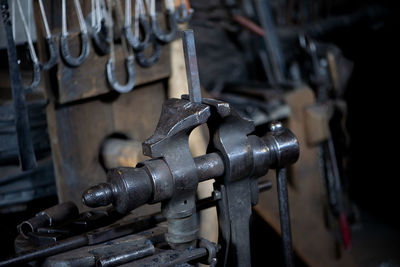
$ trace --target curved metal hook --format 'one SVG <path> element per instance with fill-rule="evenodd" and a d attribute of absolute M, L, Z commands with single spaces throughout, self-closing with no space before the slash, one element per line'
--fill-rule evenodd
<path fill-rule="evenodd" d="M 129 47 L 124 38 L 123 34 L 121 40 L 124 49 L 128 51 L 124 51 L 129 54 L 128 55 L 125 60 L 125 65 L 128 76 L 128 80 L 126 84 L 122 85 L 117 82 L 115 75 L 115 56 L 114 45 L 113 41 L 111 42 L 110 49 L 110 57 L 107 63 L 106 69 L 107 79 L 111 87 L 115 90 L 121 93 L 126 93 L 132 90 L 134 87 L 136 79 L 134 64 L 134 57 L 133 52 L 131 47 Z M 115 1 L 117 14 L 117 20 L 122 18 L 122 9 L 119 1 Z M 112 18 L 113 0 L 108 0 L 108 10 L 110 18 Z M 109 23 L 109 39 L 114 40 L 113 34 L 113 23 Z"/>
<path fill-rule="evenodd" d="M 62 31 L 60 41 L 61 55 L 67 65 L 71 67 L 76 67 L 82 64 L 86 60 L 89 55 L 90 51 L 90 45 L 86 25 L 83 16 L 79 0 L 74 0 L 75 7 L 78 17 L 80 28 L 81 52 L 79 56 L 75 57 L 71 55 L 68 44 L 68 36 L 66 16 L 66 0 L 62 0 Z"/>
<path fill-rule="evenodd" d="M 43 63 L 41 63 L 41 68 L 44 70 L 48 70 L 55 66 L 58 60 L 58 55 L 55 42 L 55 39 L 51 34 L 48 23 L 47 19 L 42 0 L 38 0 L 42 19 L 44 26 L 46 34 L 46 41 L 50 56 L 47 62 Z"/>
<path fill-rule="evenodd" d="M 136 58 L 139 65 L 146 68 L 150 67 L 156 63 L 159 59 L 161 55 L 161 45 L 153 36 L 153 42 L 152 40 L 153 48 L 153 52 L 151 56 L 147 57 L 144 55 L 144 51 L 150 44 L 147 45 L 145 49 L 141 51 L 136 54 Z"/>
<path fill-rule="evenodd" d="M 110 53 L 110 41 L 107 37 L 108 34 L 106 30 L 102 30 L 104 29 L 102 25 L 102 27 L 101 30 L 96 32 L 95 31 L 91 33 L 92 40 L 93 40 L 96 52 L 97 52 L 101 55 L 106 55 Z"/>
<path fill-rule="evenodd" d="M 29 93 L 31 92 L 38 87 L 39 84 L 41 79 L 41 65 L 37 57 L 33 44 L 25 17 L 19 0 L 16 1 L 18 8 L 19 12 L 23 23 L 24 29 L 27 39 L 29 49 L 32 62 L 33 73 L 33 77 L 32 81 L 30 85 L 24 88 L 25 89 L 25 93 Z"/>
<path fill-rule="evenodd" d="M 51 37 L 46 37 L 46 41 L 50 56 L 47 62 L 43 63 L 41 63 L 41 68 L 44 70 L 48 70 L 55 66 L 57 64 L 58 58 L 58 53 L 56 48 L 55 39 L 53 36 L 49 36 Z"/>
<path fill-rule="evenodd" d="M 162 43 L 168 43 L 172 41 L 175 37 L 177 33 L 178 28 L 177 24 L 177 20 L 175 14 L 174 7 L 170 5 L 167 8 L 166 14 L 167 26 L 169 28 L 169 32 L 167 33 L 162 30 L 159 25 L 157 19 L 157 15 L 155 11 L 155 1 L 153 0 L 151 1 L 150 10 L 150 15 L 151 27 L 154 34 L 158 41 Z"/>
<path fill-rule="evenodd" d="M 115 66 L 114 59 L 110 58 L 107 63 L 107 79 L 111 87 L 115 90 L 120 93 L 126 93 L 132 90 L 134 87 L 136 79 L 135 71 L 134 66 L 134 57 L 132 56 L 128 56 L 125 60 L 125 65 L 127 72 L 128 76 L 128 80 L 126 84 L 122 85 L 116 80 L 115 75 Z"/>
<path fill-rule="evenodd" d="M 142 51 L 146 47 L 150 40 L 151 34 L 151 27 L 146 18 L 143 2 L 136 0 L 135 5 L 135 34 L 133 34 L 131 24 L 131 0 L 125 0 L 125 18 L 124 33 L 126 38 L 128 42 L 135 51 Z M 139 32 L 139 27 L 144 34 L 143 39 L 140 41 Z"/>
<path fill-rule="evenodd" d="M 110 45 L 111 41 L 108 37 L 108 31 L 106 15 L 107 15 L 103 8 L 101 6 L 99 0 L 92 0 L 92 6 L 91 19 L 92 21 L 90 29 L 90 33 L 94 44 L 95 51 L 101 55 L 105 55 L 110 53 Z"/>
<path fill-rule="evenodd" d="M 176 11 L 177 16 L 176 18 L 178 23 L 183 23 L 187 22 L 191 19 L 194 12 L 195 11 L 191 8 L 188 8 L 188 6 L 184 0 L 179 6 L 178 9 L 177 13 Z"/>

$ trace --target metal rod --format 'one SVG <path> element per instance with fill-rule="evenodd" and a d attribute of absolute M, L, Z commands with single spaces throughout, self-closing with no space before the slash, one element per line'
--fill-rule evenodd
<path fill-rule="evenodd" d="M 201 103 L 202 99 L 200 85 L 199 77 L 197 60 L 193 30 L 190 29 L 182 31 L 182 40 L 184 53 L 186 72 L 187 80 L 188 82 L 189 98 L 191 102 Z"/>
<path fill-rule="evenodd" d="M 288 197 L 287 185 L 286 172 L 286 168 L 276 168 L 277 181 L 277 185 L 279 205 L 279 209 L 281 229 L 281 233 L 283 245 L 284 258 L 285 262 L 285 266 L 290 267 L 294 266 L 293 260 L 292 239 L 291 234 L 290 219 Z"/>
<path fill-rule="evenodd" d="M 68 34 L 67 31 L 67 26 L 66 9 L 66 0 L 62 0 L 62 35 L 65 36 Z"/>
<path fill-rule="evenodd" d="M 39 62 L 38 61 L 38 58 L 36 54 L 35 49 L 33 45 L 33 43 L 28 25 L 22 8 L 19 0 L 16 1 L 17 4 L 21 19 L 23 24 L 24 30 L 26 35 L 30 53 L 32 61 L 35 63 Z"/>
<path fill-rule="evenodd" d="M 45 29 L 46 34 L 46 38 L 50 38 L 51 36 L 50 28 L 49 27 L 47 18 L 43 4 L 42 0 L 37 1 L 39 2 L 40 12 L 41 10 L 42 19 Z"/>
<path fill-rule="evenodd" d="M 17 52 L 13 36 L 7 0 L 1 0 L 1 11 L 3 19 L 3 23 L 7 39 L 7 48 L 9 68 L 13 100 L 13 104 L 15 115 L 15 124 L 17 135 L 18 148 L 20 165 L 23 170 L 28 170 L 36 168 L 37 164 L 31 137 L 28 113 L 25 101 L 24 88 L 22 84 L 22 80 L 18 62 Z"/>

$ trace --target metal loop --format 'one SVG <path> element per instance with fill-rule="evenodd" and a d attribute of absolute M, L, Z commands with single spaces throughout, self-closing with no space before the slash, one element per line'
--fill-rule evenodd
<path fill-rule="evenodd" d="M 131 10 L 130 0 L 126 0 L 124 33 L 126 38 L 128 42 L 135 51 L 142 51 L 146 47 L 150 40 L 151 34 L 151 29 L 150 25 L 147 21 L 142 0 L 136 0 L 135 5 L 135 34 L 133 34 L 131 24 Z M 140 40 L 139 33 L 139 29 L 140 27 L 144 35 L 142 40 Z"/>
<path fill-rule="evenodd" d="M 50 37 L 46 37 L 46 41 L 47 45 L 50 55 L 48 61 L 40 64 L 42 69 L 44 70 L 48 70 L 55 66 L 57 64 L 58 58 L 58 53 L 56 48 L 55 37 L 51 36 Z"/>
<path fill-rule="evenodd" d="M 126 51 L 128 55 L 125 60 L 125 65 L 128 77 L 128 81 L 125 85 L 121 85 L 116 79 L 115 74 L 115 56 L 114 45 L 113 41 L 112 41 L 110 47 L 110 57 L 107 63 L 106 69 L 107 79 L 111 87 L 118 92 L 122 93 L 126 93 L 132 90 L 134 87 L 136 79 L 134 63 L 134 56 L 132 52 L 130 47 L 125 47 Z M 116 0 L 108 0 L 108 10 L 110 18 L 112 18 L 113 1 L 116 3 L 117 16 L 121 16 L 121 9 L 120 2 L 117 2 Z M 113 23 L 109 23 L 109 39 L 113 40 L 113 27 Z M 122 38 L 122 45 L 128 46 L 124 41 L 127 41 Z"/>
<path fill-rule="evenodd" d="M 108 15 L 105 9 L 105 5 L 103 1 L 101 5 L 99 0 L 92 0 L 92 10 L 90 20 L 91 18 L 91 27 L 90 31 L 94 46 L 96 52 L 101 55 L 105 55 L 110 53 L 110 45 L 111 41 L 108 37 L 108 20 L 111 20 L 106 16 Z"/>
<path fill-rule="evenodd" d="M 45 29 L 46 37 L 46 41 L 50 56 L 47 62 L 43 63 L 41 63 L 41 68 L 44 70 L 48 70 L 55 66 L 58 60 L 58 55 L 55 43 L 55 38 L 51 35 L 50 28 L 48 24 L 47 18 L 43 4 L 42 0 L 38 0 L 42 19 L 43 24 Z"/>
<path fill-rule="evenodd" d="M 71 67 L 77 67 L 81 65 L 85 61 L 89 55 L 90 51 L 90 45 L 86 26 L 86 22 L 84 20 L 81 7 L 79 1 L 80 0 L 74 0 L 74 3 L 78 18 L 80 27 L 81 51 L 80 55 L 77 57 L 72 56 L 69 49 L 68 42 L 68 36 L 66 16 L 66 0 L 62 0 L 62 31 L 60 39 L 60 45 L 61 55 L 65 63 Z"/>
<path fill-rule="evenodd" d="M 136 54 L 136 59 L 139 65 L 146 68 L 150 67 L 156 63 L 159 59 L 161 55 L 161 46 L 159 42 L 153 36 L 151 44 L 152 43 L 153 47 L 153 52 L 151 56 L 147 57 L 144 55 L 144 51 L 150 44 L 150 42 L 145 48 L 145 49 L 141 51 Z"/>
<path fill-rule="evenodd" d="M 194 12 L 195 11 L 191 8 L 189 8 L 186 2 L 187 1 L 182 1 L 178 8 L 177 12 L 176 13 L 176 18 L 178 23 L 183 23 L 187 22 L 191 19 Z"/>
<path fill-rule="evenodd" d="M 24 29 L 27 39 L 30 55 L 32 61 L 33 77 L 32 81 L 30 85 L 24 88 L 24 92 L 26 93 L 30 93 L 31 92 L 38 87 L 39 84 L 41 79 L 41 70 L 40 63 L 37 56 L 34 48 L 33 43 L 23 11 L 19 0 L 16 1 L 17 4 L 21 19 L 23 23 Z"/>
<path fill-rule="evenodd" d="M 126 84 L 122 85 L 116 80 L 115 75 L 115 65 L 114 61 L 110 58 L 107 63 L 107 79 L 111 87 L 115 90 L 120 93 L 126 93 L 132 90 L 134 87 L 136 79 L 134 64 L 134 56 L 130 56 L 125 59 L 125 65 L 127 72 L 128 76 L 128 80 Z"/>
<path fill-rule="evenodd" d="M 151 0 L 150 11 L 150 17 L 151 27 L 154 34 L 158 41 L 159 41 L 164 44 L 167 43 L 171 42 L 175 37 L 177 33 L 178 28 L 177 26 L 177 22 L 174 9 L 172 4 L 171 8 L 171 4 L 167 5 L 166 15 L 167 25 L 168 29 L 169 27 L 169 32 L 167 33 L 163 31 L 160 27 L 158 23 L 157 16 L 155 9 L 155 0 Z"/>

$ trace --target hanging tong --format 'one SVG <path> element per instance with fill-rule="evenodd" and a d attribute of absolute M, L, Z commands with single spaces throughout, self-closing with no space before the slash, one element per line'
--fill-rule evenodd
<path fill-rule="evenodd" d="M 26 93 L 30 93 L 35 89 L 37 88 L 40 82 L 41 78 L 41 65 L 36 54 L 32 39 L 30 33 L 24 13 L 19 0 L 16 1 L 18 8 L 18 10 L 20 14 L 27 39 L 30 55 L 32 62 L 33 74 L 33 78 L 31 83 L 27 88 L 26 86 L 24 92 Z"/>
<path fill-rule="evenodd" d="M 43 63 L 40 64 L 42 69 L 44 70 L 48 70 L 52 68 L 52 67 L 56 65 L 58 59 L 58 55 L 55 43 L 55 38 L 51 34 L 47 19 L 42 0 L 38 0 L 42 19 L 45 30 L 46 37 L 45 35 L 45 37 L 50 56 L 47 62 Z"/>
<path fill-rule="evenodd" d="M 125 0 L 125 19 L 124 32 L 127 40 L 132 47 L 136 51 L 141 51 L 146 47 L 150 40 L 151 34 L 151 28 L 146 18 L 146 13 L 144 5 L 143 0 L 135 0 L 135 16 L 134 20 L 135 34 L 132 33 L 131 4 L 131 0 Z M 140 28 L 143 33 L 143 38 L 141 41 L 140 36 Z"/>
<path fill-rule="evenodd" d="M 177 4 L 178 8 L 176 14 L 177 12 L 177 14 L 176 18 L 178 23 L 183 23 L 188 22 L 191 18 L 194 12 L 194 11 L 190 6 L 189 0 L 183 0 L 185 1 L 179 0 L 177 2 Z"/>
<path fill-rule="evenodd" d="M 154 32 L 152 32 L 150 37 L 150 41 L 143 50 L 137 52 L 136 59 L 139 65 L 146 68 L 150 67 L 158 61 L 161 55 L 161 45 L 154 35 Z M 150 44 L 152 44 L 152 52 L 150 56 L 146 56 L 145 54 L 145 50 L 149 47 Z M 146 3 L 147 9 L 150 13 L 151 0 L 146 0 Z"/>
<path fill-rule="evenodd" d="M 128 45 L 124 35 L 121 35 L 121 41 L 123 48 L 125 56 L 125 65 L 128 76 L 128 80 L 126 84 L 122 85 L 116 80 L 115 73 L 115 55 L 114 42 L 112 41 L 110 44 L 110 57 L 107 63 L 106 70 L 107 75 L 107 79 L 111 87 L 115 90 L 120 93 L 126 93 L 130 91 L 134 88 L 136 78 L 134 66 L 134 55 L 131 47 Z M 117 13 L 117 17 L 122 18 L 122 9 L 119 0 L 108 0 L 108 10 L 110 18 L 112 18 L 113 2 L 116 4 Z M 112 21 L 109 25 L 109 39 L 114 40 L 113 24 Z"/>
<path fill-rule="evenodd" d="M 90 46 L 88 37 L 88 33 L 79 0 L 74 0 L 74 3 L 78 18 L 80 28 L 81 50 L 81 54 L 77 57 L 72 56 L 69 49 L 68 42 L 67 20 L 66 15 L 66 0 L 62 0 L 62 31 L 60 40 L 61 50 L 61 55 L 67 65 L 71 67 L 75 67 L 79 66 L 86 60 L 89 55 L 90 51 Z"/>
<path fill-rule="evenodd" d="M 110 45 L 111 41 L 108 37 L 108 28 L 107 24 L 109 24 L 110 18 L 107 17 L 107 13 L 105 10 L 105 5 L 104 0 L 91 0 L 92 9 L 91 16 L 91 24 L 90 30 L 95 49 L 100 55 L 105 55 L 110 53 Z"/>
<path fill-rule="evenodd" d="M 155 4 L 155 0 L 150 0 L 150 9 L 149 7 L 150 14 L 150 18 L 152 30 L 154 34 L 158 41 L 162 43 L 168 43 L 172 41 L 175 37 L 177 32 L 177 21 L 175 15 L 175 9 L 174 4 L 172 0 L 165 0 L 166 12 L 167 26 L 169 29 L 169 33 L 163 32 L 163 31 L 160 27 L 157 20 L 157 16 Z"/>

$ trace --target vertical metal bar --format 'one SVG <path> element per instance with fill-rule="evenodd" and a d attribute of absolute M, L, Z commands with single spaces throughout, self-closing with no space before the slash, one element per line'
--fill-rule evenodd
<path fill-rule="evenodd" d="M 53 37 L 51 35 L 51 34 L 47 19 L 47 18 L 43 4 L 42 0 L 39 0 L 39 5 L 41 13 L 43 23 L 45 28 L 46 36 L 44 37 L 49 38 Z"/>
<path fill-rule="evenodd" d="M 282 237 L 285 266 L 290 267 L 294 266 L 293 259 L 292 241 L 291 232 L 290 219 L 288 197 L 287 185 L 286 172 L 286 168 L 276 168 L 277 182 L 278 197 L 279 203 L 279 208 L 281 229 L 281 233 Z"/>
<path fill-rule="evenodd" d="M 275 80 L 278 82 L 283 82 L 285 79 L 285 73 L 286 69 L 285 65 L 284 58 L 280 43 L 279 38 L 276 31 L 268 1 L 264 0 L 255 0 L 256 8 L 260 22 L 266 34 L 264 36 L 264 41 L 268 54 L 275 76 Z"/>
<path fill-rule="evenodd" d="M 37 167 L 30 131 L 28 113 L 25 101 L 24 88 L 22 84 L 22 79 L 18 64 L 18 60 L 16 46 L 13 38 L 12 27 L 10 19 L 10 15 L 8 9 L 8 0 L 1 0 L 0 4 L 4 27 L 7 38 L 7 46 L 9 69 L 13 99 L 13 104 L 15 115 L 15 121 L 20 163 L 22 170 L 29 170 Z"/>
<path fill-rule="evenodd" d="M 189 98 L 191 102 L 201 103 L 202 99 L 200 85 L 199 77 L 197 60 L 193 30 L 190 29 L 182 31 L 182 38 L 184 54 L 186 71 L 187 80 L 188 82 Z"/>

